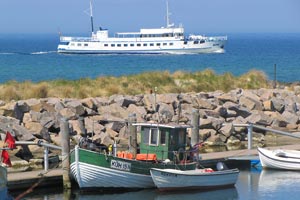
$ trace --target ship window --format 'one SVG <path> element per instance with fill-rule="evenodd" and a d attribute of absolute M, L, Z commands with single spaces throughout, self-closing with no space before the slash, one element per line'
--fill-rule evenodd
<path fill-rule="evenodd" d="M 149 139 L 150 129 L 148 128 L 144 128 L 143 133 L 143 143 L 145 144 L 149 144 Z"/>
<path fill-rule="evenodd" d="M 158 145 L 158 129 L 156 128 L 154 129 L 150 129 L 150 145 Z"/>
<path fill-rule="evenodd" d="M 179 133 L 178 143 L 179 145 L 184 144 L 185 140 L 185 134 L 184 130 L 180 130 Z"/>
<path fill-rule="evenodd" d="M 117 44 L 117 47 L 121 47 L 121 44 Z"/>
<path fill-rule="evenodd" d="M 154 46 L 154 43 L 150 43 L 150 46 Z"/>
<path fill-rule="evenodd" d="M 163 46 L 166 46 L 167 44 L 168 43 L 163 43 Z"/>
<path fill-rule="evenodd" d="M 129 44 L 124 44 L 124 47 L 127 47 L 128 45 Z"/>
<path fill-rule="evenodd" d="M 105 47 L 109 46 L 107 45 L 109 44 L 104 44 Z"/>
<path fill-rule="evenodd" d="M 205 43 L 205 40 L 200 40 L 200 44 Z"/>
<path fill-rule="evenodd" d="M 144 43 L 143 46 L 147 46 L 147 43 Z"/>
<path fill-rule="evenodd" d="M 162 130 L 164 131 L 160 131 L 160 144 L 161 144 L 165 145 L 166 143 L 166 131 Z"/>
<path fill-rule="evenodd" d="M 173 46 L 173 43 L 169 43 L 170 46 Z"/>
<path fill-rule="evenodd" d="M 111 47 L 115 47 L 115 44 L 111 44 Z"/>
<path fill-rule="evenodd" d="M 88 46 L 87 42 L 86 44 L 85 42 L 84 46 Z"/>
<path fill-rule="evenodd" d="M 138 47 L 142 46 L 140 45 L 142 44 L 137 44 Z"/>
<path fill-rule="evenodd" d="M 156 46 L 160 46 L 161 44 L 160 43 L 156 43 Z"/>
<path fill-rule="evenodd" d="M 186 41 L 184 41 L 185 46 L 188 42 Z"/>
<path fill-rule="evenodd" d="M 74 46 L 76 44 L 72 43 L 71 42 L 71 46 Z"/>
<path fill-rule="evenodd" d="M 134 47 L 134 44 L 130 44 L 131 47 Z"/>
<path fill-rule="evenodd" d="M 198 44 L 199 42 L 197 39 L 195 42 L 194 40 L 194 44 Z"/>
<path fill-rule="evenodd" d="M 81 43 L 78 43 L 77 46 L 81 46 Z"/>

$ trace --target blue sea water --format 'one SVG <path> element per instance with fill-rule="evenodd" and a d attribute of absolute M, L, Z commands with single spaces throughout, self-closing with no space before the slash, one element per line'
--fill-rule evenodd
<path fill-rule="evenodd" d="M 59 40 L 58 35 L 45 34 L 41 35 L 19 34 L 12 35 L 4 34 L 0 34 L 0 84 L 11 80 L 22 81 L 29 80 L 35 82 L 46 80 L 63 79 L 73 80 L 87 77 L 94 78 L 101 76 L 119 76 L 139 73 L 149 71 L 166 70 L 172 72 L 180 70 L 191 72 L 200 71 L 208 68 L 213 70 L 218 74 L 222 74 L 228 72 L 236 76 L 241 75 L 253 69 L 264 71 L 270 80 L 274 80 L 274 66 L 276 63 L 276 79 L 281 82 L 291 82 L 300 81 L 300 34 L 293 33 L 254 33 L 252 34 L 228 34 L 228 41 L 225 47 L 226 52 L 223 54 L 206 54 L 184 55 L 68 55 L 58 54 L 56 50 Z"/>

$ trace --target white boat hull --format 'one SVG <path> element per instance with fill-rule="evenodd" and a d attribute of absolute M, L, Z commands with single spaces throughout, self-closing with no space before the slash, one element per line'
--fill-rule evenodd
<path fill-rule="evenodd" d="M 260 160 L 262 167 L 267 168 L 277 169 L 292 170 L 300 170 L 300 151 L 284 150 L 279 150 L 281 149 L 275 150 L 271 150 L 260 148 L 258 148 L 258 151 Z"/>
<path fill-rule="evenodd" d="M 151 169 L 151 175 L 156 187 L 162 191 L 170 190 L 193 189 L 201 189 L 206 190 L 204 189 L 223 188 L 232 186 L 236 183 L 239 173 L 240 172 L 236 169 L 220 171 L 208 172 L 203 172 L 203 170 L 193 170 L 185 171 L 169 169 Z"/>
<path fill-rule="evenodd" d="M 79 185 L 80 188 L 154 188 L 155 186 L 150 175 L 144 175 L 131 173 L 107 168 L 88 164 L 79 162 L 77 163 L 72 163 L 70 167 L 71 168 L 71 172 L 76 181 Z"/>
<path fill-rule="evenodd" d="M 70 42 L 68 45 L 62 44 L 58 46 L 58 52 L 61 53 L 87 54 L 190 54 L 213 53 L 225 53 L 224 46 L 226 41 L 225 40 L 221 41 L 213 41 L 195 45 L 194 44 L 188 45 L 183 45 L 183 41 L 174 41 L 172 47 L 123 47 L 125 42 L 119 41 L 121 47 L 109 47 L 111 46 L 105 47 L 104 45 L 108 42 L 95 42 L 91 41 L 85 42 L 73 42 L 74 45 L 70 45 Z M 78 46 L 78 43 L 82 43 L 87 45 L 82 45 Z M 144 43 L 143 41 L 139 43 Z"/>

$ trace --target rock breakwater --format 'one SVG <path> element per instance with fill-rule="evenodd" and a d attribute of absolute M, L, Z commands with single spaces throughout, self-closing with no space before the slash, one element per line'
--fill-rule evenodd
<path fill-rule="evenodd" d="M 264 89 L 252 90 L 236 89 L 226 93 L 221 91 L 179 94 L 147 94 L 131 96 L 121 95 L 115 95 L 105 98 L 100 97 L 81 99 L 65 99 L 55 98 L 33 99 L 5 102 L 0 100 L 0 128 L 3 133 L 10 131 L 17 141 L 33 141 L 42 140 L 60 146 L 60 121 L 62 117 L 68 119 L 73 143 L 78 143 L 81 137 L 85 134 L 95 142 L 107 146 L 116 142 L 120 146 L 128 144 L 127 118 L 130 114 L 135 113 L 137 118 L 137 122 L 157 122 L 168 123 L 173 122 L 190 125 L 193 109 L 199 110 L 200 118 L 200 129 L 199 133 L 200 139 L 209 145 L 222 145 L 237 144 L 247 140 L 247 127 L 235 127 L 234 124 L 245 124 L 250 123 L 291 132 L 296 132 L 300 130 L 299 120 L 300 112 L 300 87 L 296 86 L 291 89 Z M 36 146 L 28 146 L 29 148 L 20 146 L 10 154 L 28 161 L 37 157 L 42 157 L 43 149 Z M 264 141 L 265 131 L 254 130 L 254 135 L 257 140 Z"/>

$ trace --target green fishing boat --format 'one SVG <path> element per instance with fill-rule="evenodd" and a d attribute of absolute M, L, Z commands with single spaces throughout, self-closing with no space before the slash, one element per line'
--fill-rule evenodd
<path fill-rule="evenodd" d="M 187 146 L 187 130 L 190 126 L 174 124 L 161 124 L 137 123 L 133 126 L 139 126 L 141 141 L 136 152 L 128 151 L 121 151 L 116 148 L 112 148 L 113 152 L 107 151 L 94 151 L 77 146 L 75 148 L 71 153 L 71 172 L 80 188 L 84 189 L 93 188 L 151 188 L 155 187 L 154 183 L 151 177 L 150 168 L 169 169 L 191 170 L 196 168 L 196 161 L 198 150 L 186 150 Z"/>

